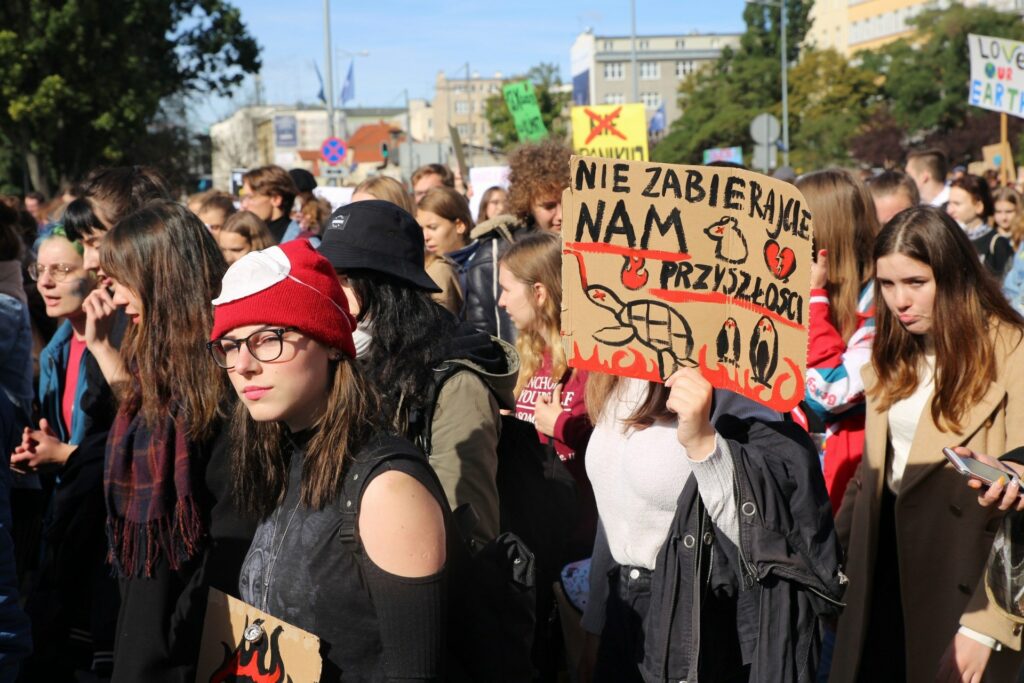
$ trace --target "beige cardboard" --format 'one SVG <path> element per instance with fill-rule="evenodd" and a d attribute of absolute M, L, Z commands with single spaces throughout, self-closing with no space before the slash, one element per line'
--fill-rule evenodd
<path fill-rule="evenodd" d="M 251 681 L 255 683 L 317 683 L 320 679 L 322 666 L 319 639 L 308 632 L 288 624 L 218 590 L 211 587 L 209 597 L 197 670 L 196 683 L 218 683 L 230 681 Z M 264 635 L 256 644 L 249 644 L 243 636 L 246 626 L 261 618 Z"/>
<path fill-rule="evenodd" d="M 570 185 L 563 195 L 563 264 L 562 335 L 570 367 L 661 382 L 680 367 L 697 367 L 714 386 L 735 391 L 776 410 L 789 410 L 803 398 L 808 336 L 809 287 L 813 232 L 806 201 L 793 185 L 756 173 L 731 168 L 671 165 L 573 156 L 570 162 Z"/>

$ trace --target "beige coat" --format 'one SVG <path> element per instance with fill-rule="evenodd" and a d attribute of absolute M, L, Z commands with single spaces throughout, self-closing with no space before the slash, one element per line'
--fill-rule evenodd
<path fill-rule="evenodd" d="M 1012 681 L 1021 660 L 1021 629 L 990 604 L 983 585 L 983 571 L 999 520 L 998 512 L 979 507 L 976 494 L 946 460 L 941 448 L 963 445 L 976 451 L 997 456 L 1024 444 L 1024 345 L 997 341 L 997 377 L 981 401 L 967 415 L 960 433 L 942 433 L 930 418 L 930 402 L 918 426 L 895 505 L 901 588 L 906 639 L 907 681 L 911 683 L 933 683 L 941 657 L 961 624 L 1004 643 L 1004 651 L 991 654 L 986 681 Z M 837 683 L 857 681 L 857 670 L 866 631 L 878 537 L 879 508 L 883 490 L 889 441 L 887 414 L 876 409 L 868 399 L 864 458 L 847 490 L 836 521 L 839 538 L 847 552 L 847 572 L 850 582 L 844 600 L 848 603 L 840 619 L 830 681 Z M 878 381 L 873 369 L 867 365 L 862 373 L 868 389 Z"/>

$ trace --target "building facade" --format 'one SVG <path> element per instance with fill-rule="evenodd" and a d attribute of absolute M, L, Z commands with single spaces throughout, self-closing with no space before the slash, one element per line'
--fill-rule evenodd
<path fill-rule="evenodd" d="M 833 48 L 841 53 L 851 56 L 860 51 L 875 49 L 912 33 L 913 29 L 909 21 L 923 11 L 930 9 L 944 9 L 953 4 L 952 0 L 816 0 L 811 10 L 812 26 L 806 37 L 806 42 L 819 48 Z M 1024 14 L 1024 0 L 967 0 L 963 4 L 969 6 L 984 5 L 1000 10 Z"/>
<path fill-rule="evenodd" d="M 456 127 L 463 145 L 481 148 L 490 147 L 490 127 L 485 115 L 487 99 L 502 92 L 503 78 L 499 71 L 492 78 L 482 77 L 477 72 L 470 72 L 467 78 L 448 78 L 444 71 L 439 71 L 435 81 L 435 96 L 431 108 L 432 116 L 423 119 L 432 129 L 425 141 L 450 142 L 449 125 Z"/>
<path fill-rule="evenodd" d="M 678 92 L 681 82 L 700 68 L 717 60 L 725 47 L 739 47 L 740 34 L 701 34 L 636 36 L 637 74 L 632 73 L 632 38 L 628 36 L 596 36 L 589 30 L 578 35 L 571 49 L 573 105 L 623 104 L 633 101 L 633 83 L 636 78 L 637 99 L 646 106 L 648 119 L 664 104 L 667 125 L 679 117 Z"/>

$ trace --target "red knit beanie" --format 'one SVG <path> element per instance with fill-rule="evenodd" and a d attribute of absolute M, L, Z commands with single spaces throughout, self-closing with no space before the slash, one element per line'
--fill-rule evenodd
<path fill-rule="evenodd" d="M 316 252 L 306 239 L 297 239 L 281 245 L 246 254 L 228 269 L 223 279 L 221 295 L 213 301 L 214 319 L 211 340 L 215 340 L 236 327 L 262 324 L 292 327 L 329 347 L 339 349 L 354 359 L 355 353 L 352 334 L 355 324 L 347 308 L 347 301 L 331 264 Z"/>

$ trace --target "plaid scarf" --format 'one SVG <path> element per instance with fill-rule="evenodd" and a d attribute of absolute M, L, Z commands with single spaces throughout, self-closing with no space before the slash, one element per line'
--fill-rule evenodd
<path fill-rule="evenodd" d="M 120 577 L 151 577 L 157 559 L 162 556 L 173 570 L 177 570 L 196 553 L 204 531 L 204 524 L 195 497 L 192 479 L 192 458 L 186 423 L 177 406 L 172 406 L 171 413 L 153 430 L 136 410 L 122 405 L 111 427 L 107 444 L 104 487 L 107 510 L 107 534 L 112 564 Z"/>

